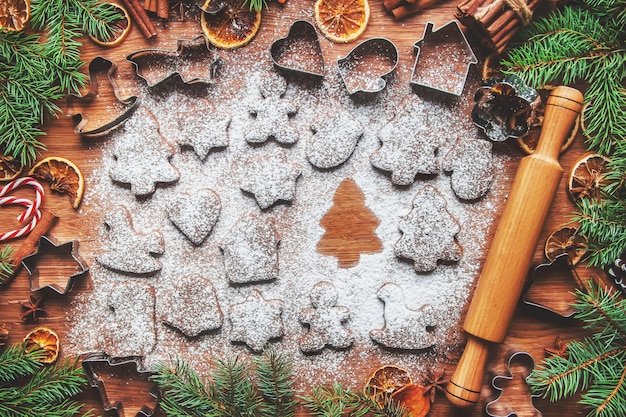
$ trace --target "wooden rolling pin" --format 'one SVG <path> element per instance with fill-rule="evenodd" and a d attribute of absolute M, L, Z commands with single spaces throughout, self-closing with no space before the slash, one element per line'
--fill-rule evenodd
<path fill-rule="evenodd" d="M 556 87 L 547 99 L 542 129 L 536 151 L 521 160 L 505 207 L 495 234 L 464 323 L 464 329 L 468 334 L 467 346 L 447 387 L 447 397 L 454 406 L 463 407 L 474 405 L 479 399 L 490 346 L 503 341 L 522 290 L 528 270 L 563 171 L 558 162 L 559 149 L 568 135 L 582 107 L 584 97 L 578 90 L 567 87 Z"/>

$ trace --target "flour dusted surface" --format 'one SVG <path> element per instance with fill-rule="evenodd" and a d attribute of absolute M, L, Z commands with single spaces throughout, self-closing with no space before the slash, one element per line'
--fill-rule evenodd
<path fill-rule="evenodd" d="M 386 89 L 367 102 L 350 100 L 337 74 L 328 74 L 320 85 L 288 84 L 284 97 L 297 105 L 298 111 L 290 120 L 301 135 L 294 144 L 281 144 L 272 138 L 253 146 L 244 137 L 253 122 L 247 109 L 261 98 L 258 85 L 253 82 L 242 85 L 238 79 L 254 80 L 273 70 L 266 54 L 242 51 L 229 56 L 214 85 L 206 88 L 207 99 L 220 103 L 219 112 L 229 119 L 227 147 L 212 149 L 202 160 L 194 150 L 176 145 L 179 123 L 172 109 L 189 114 L 190 125 L 203 121 L 203 113 L 193 111 L 194 99 L 188 88 L 172 81 L 157 92 L 144 89 L 142 105 L 156 116 L 162 137 L 177 149 L 169 162 L 181 173 L 178 182 L 158 185 L 150 198 L 136 198 L 129 189 L 111 181 L 108 172 L 115 163 L 112 144 L 124 137 L 124 129 L 112 133 L 104 144 L 100 168 L 88 178 L 82 210 L 95 210 L 102 215 L 120 204 L 129 209 L 135 229 L 140 233 L 162 232 L 166 248 L 158 260 L 163 267 L 151 277 L 140 277 L 116 272 L 95 263 L 90 273 L 94 291 L 80 296 L 67 314 L 72 325 L 65 348 L 68 355 L 109 348 L 98 335 L 111 327 L 106 318 L 109 292 L 118 285 L 139 285 L 152 289 L 160 312 L 154 319 L 155 348 L 145 350 L 144 366 L 150 368 L 176 354 L 205 375 L 210 371 L 216 358 L 254 355 L 255 346 L 235 342 L 229 312 L 246 300 L 280 300 L 281 338 L 275 321 L 269 339 L 277 351 L 293 357 L 299 390 L 308 391 L 310 386 L 338 381 L 359 388 L 370 371 L 385 363 L 396 363 L 417 375 L 455 350 L 461 339 L 461 314 L 478 273 L 486 237 L 502 198 L 498 176 L 486 197 L 469 203 L 459 200 L 452 189 L 450 175 L 442 170 L 401 187 L 393 184 L 388 174 L 371 166 L 370 157 L 381 145 L 377 133 L 393 119 L 405 97 L 415 93 L 392 78 Z M 392 246 L 400 239 L 399 220 L 410 212 L 414 196 L 426 185 L 434 186 L 446 200 L 448 211 L 462 226 L 457 238 L 464 254 L 455 265 L 439 265 L 431 273 L 417 274 L 411 263 L 396 257 Z M 365 204 L 382 222 L 375 232 L 384 245 L 380 253 L 362 254 L 357 266 L 339 269 L 336 258 L 319 254 L 315 247 L 325 231 L 318 222 L 332 206 L 334 194 L 341 181 L 351 177 L 365 196 Z M 279 239 L 277 277 L 269 281 L 235 285 L 228 281 L 220 242 L 225 242 L 243 213 L 252 213 L 274 226 Z M 190 337 L 160 320 L 166 307 L 158 295 L 175 291 L 175 281 L 182 276 L 201 276 L 211 281 L 223 316 L 222 326 Z M 379 289 L 389 282 L 401 289 L 405 297 L 405 308 L 415 311 L 428 304 L 437 323 L 433 331 L 434 345 L 424 350 L 408 351 L 388 349 L 370 337 L 370 331 L 385 328 L 385 304 L 378 296 Z M 323 349 L 317 354 L 302 354 L 298 342 L 308 331 L 299 318 L 302 310 L 311 307 L 310 290 L 321 281 L 332 283 L 337 292 L 337 304 L 350 310 L 350 318 L 342 323 L 354 339 L 346 349 Z M 252 196 L 240 190 L 238 167 L 249 158 L 283 153 L 289 162 L 302 167 L 291 202 L 278 202 L 263 210 Z M 350 113 L 365 129 L 348 160 L 331 169 L 317 169 L 307 159 L 306 146 L 314 133 L 310 126 L 323 122 L 317 115 L 331 107 Z M 210 189 L 218 195 L 222 206 L 217 222 L 201 245 L 195 245 L 168 219 L 167 208 L 181 193 L 200 188 Z M 459 136 L 484 141 L 465 113 L 469 104 L 467 97 L 443 103 L 420 97 L 430 125 L 423 134 L 439 144 L 439 155 L 446 155 Z M 128 353 L 147 345 L 134 339 L 119 340 L 118 351 Z M 176 317 L 197 314 L 203 304 L 177 305 Z M 265 330 L 248 327 L 247 338 L 257 344 Z M 102 223 L 93 224 L 93 240 L 100 241 L 106 232 Z M 141 131 L 143 113 L 139 112 L 133 126 Z M 494 154 L 494 166 L 502 166 L 502 157 Z M 193 323 L 187 323 L 189 335 L 198 330 Z M 277 302 L 264 310 L 277 312 Z M 150 129 L 152 121 L 145 118 L 145 129 Z M 150 341 L 151 334 L 137 335 Z M 398 72 L 411 69 L 399 67 Z"/>

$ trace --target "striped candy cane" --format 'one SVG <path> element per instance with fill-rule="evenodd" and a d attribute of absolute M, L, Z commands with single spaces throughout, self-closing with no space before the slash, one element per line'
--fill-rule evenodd
<path fill-rule="evenodd" d="M 41 213 L 39 209 L 43 201 L 44 193 L 43 187 L 36 179 L 29 177 L 22 177 L 11 182 L 4 186 L 0 191 L 0 205 L 21 205 L 26 207 L 25 211 L 16 217 L 19 223 L 24 223 L 28 221 L 22 228 L 13 230 L 8 232 L 0 233 L 0 241 L 12 239 L 22 236 L 31 232 L 37 224 L 41 218 Z M 35 190 L 35 197 L 34 201 L 24 198 L 20 198 L 12 196 L 7 196 L 7 194 L 22 186 L 32 186 Z"/>

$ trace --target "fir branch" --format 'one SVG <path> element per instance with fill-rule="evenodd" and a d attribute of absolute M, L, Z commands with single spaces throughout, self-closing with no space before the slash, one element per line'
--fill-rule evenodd
<path fill-rule="evenodd" d="M 266 0 L 245 0 L 243 4 L 244 6 L 248 5 L 250 10 L 253 11 L 261 11 L 265 5 L 266 9 L 268 6 Z"/>
<path fill-rule="evenodd" d="M 585 323 L 585 327 L 594 330 L 594 334 L 580 341 L 572 341 L 567 346 L 568 357 L 564 357 L 556 355 L 545 359 L 531 374 L 527 381 L 534 393 L 540 393 L 551 401 L 556 401 L 584 391 L 579 402 L 592 408 L 588 416 L 605 417 L 621 417 L 626 406 L 626 339 L 624 330 L 625 324 L 626 300 L 604 288 L 591 283 L 583 291 L 577 290 L 576 317 Z"/>
<path fill-rule="evenodd" d="M 276 354 L 274 350 L 270 349 L 260 358 L 255 358 L 254 362 L 256 369 L 258 389 L 263 396 L 263 402 L 261 406 L 263 415 L 269 415 L 277 417 L 290 417 L 295 416 L 295 406 L 293 384 L 293 369 L 291 361 L 283 357 Z"/>
<path fill-rule="evenodd" d="M 209 388 L 210 393 L 215 402 L 219 404 L 220 415 L 225 417 L 236 416 L 255 416 L 260 406 L 261 402 L 260 398 L 256 395 L 250 372 L 246 364 L 239 359 L 239 356 L 227 361 L 217 360 L 217 365 L 212 375 L 213 381 Z"/>
<path fill-rule="evenodd" d="M 16 344 L 8 347 L 0 353 L 0 388 L 2 388 L 8 383 L 23 377 L 29 376 L 35 374 L 43 365 L 36 360 L 42 357 L 42 353 L 36 350 L 31 352 L 26 352 L 22 344 Z"/>
<path fill-rule="evenodd" d="M 6 245 L 0 252 L 0 285 L 4 283 L 7 279 L 13 275 L 14 271 L 14 265 L 12 265 L 12 253 L 13 251 L 11 245 Z"/>

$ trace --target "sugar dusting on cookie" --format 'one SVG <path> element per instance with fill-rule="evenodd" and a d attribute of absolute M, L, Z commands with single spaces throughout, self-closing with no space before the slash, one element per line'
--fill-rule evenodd
<path fill-rule="evenodd" d="M 407 186 L 394 185 L 388 173 L 372 166 L 370 156 L 380 148 L 379 132 L 393 119 L 406 96 L 417 93 L 392 78 L 386 89 L 367 102 L 350 100 L 337 74 L 328 74 L 321 84 L 313 86 L 288 83 L 284 97 L 298 105 L 298 112 L 290 120 L 302 135 L 295 144 L 282 144 L 272 139 L 253 146 L 244 139 L 251 122 L 248 105 L 259 98 L 259 86 L 252 82 L 242 86 L 240 79 L 254 80 L 272 69 L 263 54 L 242 50 L 236 55 L 225 54 L 225 69 L 216 83 L 206 90 L 207 98 L 221 103 L 219 111 L 232 119 L 228 128 L 229 146 L 211 150 L 203 160 L 191 149 L 178 149 L 169 162 L 180 172 L 180 178 L 173 184 L 158 184 L 150 198 L 137 198 L 128 188 L 113 182 L 107 173 L 115 163 L 112 145 L 127 138 L 121 129 L 102 144 L 102 159 L 93 163 L 100 168 L 91 173 L 81 209 L 97 211 L 100 221 L 108 210 L 120 203 L 132 213 L 134 227 L 138 232 L 161 231 L 166 249 L 158 258 L 163 267 L 151 277 L 137 277 L 94 265 L 90 274 L 94 292 L 79 295 L 67 313 L 71 327 L 64 350 L 69 355 L 110 348 L 98 335 L 111 329 L 112 324 L 106 321 L 110 290 L 119 286 L 136 285 L 153 289 L 159 309 L 169 310 L 166 315 L 180 317 L 194 314 L 205 306 L 192 303 L 159 303 L 159 294 L 175 291 L 177 276 L 202 276 L 211 280 L 223 319 L 223 326 L 189 337 L 161 321 L 163 310 L 153 319 L 156 338 L 153 349 L 133 338 L 118 341 L 117 352 L 145 354 L 144 366 L 149 368 L 176 355 L 185 360 L 202 374 L 208 374 L 217 358 L 252 356 L 266 338 L 278 351 L 293 358 L 297 376 L 296 389 L 307 392 L 311 386 L 338 381 L 359 389 L 367 374 L 380 365 L 393 362 L 419 376 L 433 362 L 446 360 L 461 341 L 461 314 L 477 275 L 493 217 L 503 202 L 506 179 L 500 176 L 505 156 L 493 154 L 495 180 L 483 198 L 467 202 L 459 199 L 452 188 L 450 175 L 442 170 L 427 176 L 419 176 Z M 402 237 L 397 225 L 411 210 L 414 196 L 427 185 L 436 188 L 447 203 L 447 209 L 462 227 L 457 237 L 464 254 L 456 264 L 440 264 L 430 273 L 416 273 L 412 263 L 397 257 L 392 247 Z M 375 233 L 383 243 L 382 252 L 362 255 L 356 267 L 340 268 L 335 258 L 317 253 L 316 246 L 325 230 L 318 223 L 333 205 L 333 196 L 341 181 L 352 178 L 365 196 L 365 204 L 381 222 Z M 236 285 L 228 281 L 220 242 L 225 242 L 243 213 L 255 213 L 261 220 L 272 224 L 280 238 L 278 274 L 274 280 Z M 388 282 L 402 289 L 406 309 L 415 311 L 429 304 L 437 323 L 433 333 L 434 345 L 423 350 L 391 350 L 371 339 L 370 331 L 385 328 L 385 304 L 377 293 Z M 298 343 L 308 330 L 299 319 L 301 311 L 311 307 L 310 290 L 319 282 L 331 282 L 337 293 L 337 305 L 348 309 L 351 317 L 342 324 L 354 339 L 349 347 L 340 349 L 324 348 L 315 354 L 303 354 Z M 284 153 L 288 161 L 302 167 L 292 200 L 261 209 L 255 199 L 240 190 L 238 170 L 250 157 Z M 317 116 L 329 106 L 337 106 L 337 112 L 347 111 L 365 130 L 347 159 L 335 168 L 320 169 L 310 164 L 305 147 L 314 134 L 310 127 L 325 121 Z M 198 246 L 187 239 L 167 217 L 167 208 L 181 192 L 196 188 L 210 189 L 218 195 L 221 205 L 220 216 L 206 239 Z M 437 158 L 445 156 L 460 136 L 480 140 L 481 134 L 464 115 L 470 105 L 468 97 L 444 103 L 420 97 L 420 104 L 428 115 L 429 128 L 424 130 L 425 139 L 439 142 Z M 174 82 L 155 92 L 144 90 L 142 104 L 156 116 L 161 134 L 172 146 L 180 129 L 171 109 L 188 112 L 191 124 L 202 120 L 202 113 L 194 112 L 190 91 Z M 260 307 L 271 328 L 283 330 L 267 333 L 267 325 L 233 326 L 228 313 L 247 300 L 282 301 L 279 315 L 277 303 Z M 137 113 L 133 121 L 134 130 L 150 129 L 151 121 Z M 91 237 L 96 243 L 106 234 L 103 224 L 90 224 Z M 189 322 L 189 335 L 198 329 Z M 264 239 L 262 235 L 249 237 L 251 241 Z M 149 164 L 148 160 L 138 159 L 136 164 Z M 149 341 L 153 335 L 138 333 Z"/>

